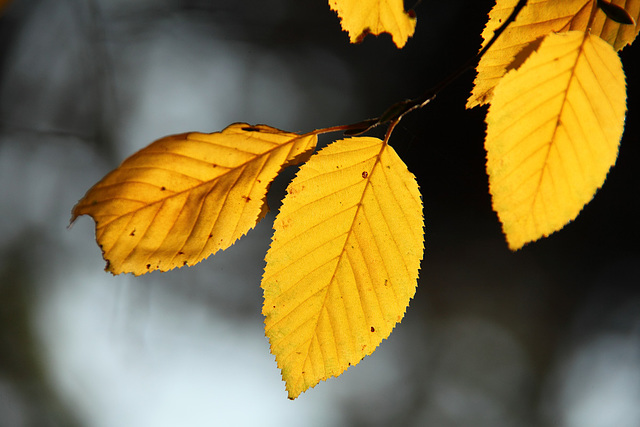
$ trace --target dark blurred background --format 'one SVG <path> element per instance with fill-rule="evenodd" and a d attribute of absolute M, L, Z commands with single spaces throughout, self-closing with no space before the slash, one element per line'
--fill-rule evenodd
<path fill-rule="evenodd" d="M 628 80 L 628 117 L 618 160 L 604 186 L 576 220 L 559 233 L 514 253 L 508 250 L 488 194 L 483 144 L 485 109 L 464 110 L 474 75 L 469 72 L 426 108 L 403 119 L 390 141 L 422 185 L 426 220 L 426 249 L 418 290 L 403 321 L 377 351 L 337 379 L 329 379 L 290 403 L 262 330 L 260 277 L 274 213 L 233 247 L 191 268 L 140 277 L 108 275 L 94 239 L 93 221 L 83 217 L 67 230 L 71 208 L 89 187 L 131 153 L 164 135 L 193 130 L 213 133 L 236 121 L 264 123 L 290 131 L 303 131 L 375 117 L 396 101 L 416 96 L 453 71 L 477 51 L 491 1 L 423 1 L 416 6 L 417 32 L 402 51 L 395 48 L 387 34 L 352 46 L 325 0 L 218 1 L 192 0 L 12 0 L 0 16 L 0 426 L 290 426 L 497 426 L 636 427 L 640 425 L 640 215 L 638 162 L 640 158 L 640 46 L 627 47 L 621 52 Z M 269 197 L 275 213 L 287 183 L 286 176 L 277 181 Z M 322 137 L 324 145 L 339 135 Z"/>

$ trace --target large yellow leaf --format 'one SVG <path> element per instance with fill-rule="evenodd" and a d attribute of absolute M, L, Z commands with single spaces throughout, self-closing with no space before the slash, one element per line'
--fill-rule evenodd
<path fill-rule="evenodd" d="M 510 247 L 516 249 L 529 242 L 558 230 L 575 217 L 603 183 L 610 168 L 616 161 L 619 143 L 623 131 L 626 106 L 625 80 L 621 62 L 612 46 L 598 37 L 579 31 L 551 34 L 544 39 L 540 47 L 519 69 L 510 71 L 496 87 L 494 97 L 487 115 L 487 167 L 494 207 L 501 221 Z"/>
<path fill-rule="evenodd" d="M 572 30 L 590 31 L 592 35 L 597 35 L 619 50 L 633 41 L 640 30 L 636 25 L 622 25 L 608 18 L 603 11 L 598 9 L 596 0 L 529 0 L 528 4 L 520 13 L 515 22 L 511 23 L 490 49 L 484 54 L 478 65 L 474 88 L 467 104 L 467 109 L 490 102 L 495 85 L 506 72 L 519 67 L 531 52 L 535 51 L 543 37 L 552 32 L 564 32 Z M 489 40 L 495 31 L 509 15 L 519 0 L 498 0 L 490 13 L 488 22 L 482 34 L 485 45 Z M 614 0 L 613 3 L 626 9 L 637 23 L 640 17 L 640 0 Z M 592 12 L 595 12 L 593 24 L 589 27 L 589 22 Z"/>
<path fill-rule="evenodd" d="M 227 248 L 254 226 L 267 212 L 266 193 L 271 182 L 284 167 L 306 160 L 315 148 L 317 138 L 314 134 L 299 135 L 278 130 L 264 125 L 255 126 L 239 123 L 228 127 L 221 132 L 211 134 L 189 133 L 162 138 L 133 155 L 89 190 L 73 209 L 72 219 L 85 214 L 92 216 L 96 223 L 96 238 L 107 264 L 107 270 L 115 274 L 130 272 L 139 275 L 155 270 L 165 271 L 185 265 L 192 265 L 221 249 Z"/>
<path fill-rule="evenodd" d="M 266 257 L 267 263 L 263 277 L 265 329 L 291 399 L 322 380 L 338 375 L 374 351 L 403 317 L 410 300 L 414 296 L 420 261 L 424 250 L 422 204 L 417 182 L 393 149 L 377 138 L 361 137 L 338 141 L 312 157 L 301 169 L 289 188 L 281 210 L 275 221 L 273 241 Z"/>
<path fill-rule="evenodd" d="M 416 22 L 416 17 L 404 11 L 403 0 L 329 0 L 330 7 L 337 12 L 341 20 L 342 29 L 349 33 L 350 41 L 354 43 L 359 42 L 368 34 L 378 35 L 382 33 L 390 33 L 394 42 L 398 48 L 402 48 L 414 33 Z"/>

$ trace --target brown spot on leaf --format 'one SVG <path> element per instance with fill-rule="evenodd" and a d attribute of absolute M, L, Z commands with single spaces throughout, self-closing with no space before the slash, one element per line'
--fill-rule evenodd
<path fill-rule="evenodd" d="M 188 262 L 186 259 L 184 262 L 183 260 L 183 266 L 186 266 Z"/>
<path fill-rule="evenodd" d="M 370 330 L 372 333 L 375 332 L 375 329 L 372 325 L 370 329 Z"/>
<path fill-rule="evenodd" d="M 181 255 L 185 253 L 183 251 L 179 251 L 179 252 L 177 253 Z"/>
<path fill-rule="evenodd" d="M 356 37 L 355 43 L 357 44 L 362 43 L 364 39 L 367 35 L 371 34 L 371 29 L 368 27 L 367 26 L 357 38 Z"/>
<path fill-rule="evenodd" d="M 362 174 L 362 178 L 366 178 L 368 177 L 368 173 L 367 171 L 363 171 Z"/>
<path fill-rule="evenodd" d="M 244 198 L 247 203 L 251 201 L 251 198 L 248 196 L 242 196 L 242 198 Z"/>
<path fill-rule="evenodd" d="M 136 230 L 135 228 L 131 231 L 130 236 L 135 236 L 135 232 Z"/>
<path fill-rule="evenodd" d="M 164 187 L 163 185 L 161 188 L 161 191 L 165 191 L 166 189 L 165 185 Z"/>
<path fill-rule="evenodd" d="M 151 264 L 147 264 L 146 267 L 147 270 L 149 270 L 151 266 Z"/>
<path fill-rule="evenodd" d="M 208 237 L 209 239 L 213 237 L 212 233 L 211 235 L 210 233 Z"/>
<path fill-rule="evenodd" d="M 416 17 L 416 12 L 412 9 L 410 9 L 407 13 L 410 18 L 415 19 Z"/>

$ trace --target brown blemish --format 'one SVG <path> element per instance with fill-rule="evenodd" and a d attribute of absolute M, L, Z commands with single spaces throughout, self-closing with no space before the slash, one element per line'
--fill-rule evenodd
<path fill-rule="evenodd" d="M 188 262 L 186 259 L 184 262 L 183 260 L 183 266 L 186 266 Z"/>
<path fill-rule="evenodd" d="M 210 233 L 208 237 L 209 239 L 213 237 L 212 233 L 211 235 Z"/>
<path fill-rule="evenodd" d="M 375 332 L 375 329 L 372 325 L 370 329 L 370 330 L 372 333 Z"/>
<path fill-rule="evenodd" d="M 162 186 L 161 189 L 161 191 L 165 191 L 166 189 L 166 187 Z"/>
<path fill-rule="evenodd" d="M 179 251 L 179 252 L 177 253 L 181 255 L 185 253 L 183 251 Z"/>
<path fill-rule="evenodd" d="M 147 270 L 149 270 L 151 266 L 151 264 L 147 264 L 146 267 Z"/>
<path fill-rule="evenodd" d="M 368 177 L 368 173 L 367 171 L 363 171 L 362 174 L 362 178 L 366 178 Z"/>
<path fill-rule="evenodd" d="M 362 43 L 364 39 L 367 35 L 371 34 L 371 29 L 368 27 L 366 27 L 362 32 L 356 39 L 354 43 L 357 44 Z"/>
<path fill-rule="evenodd" d="M 130 236 L 135 236 L 135 232 L 136 230 L 135 228 L 131 231 Z"/>

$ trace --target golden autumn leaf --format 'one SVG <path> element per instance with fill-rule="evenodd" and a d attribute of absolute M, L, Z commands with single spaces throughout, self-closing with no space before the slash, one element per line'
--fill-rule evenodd
<path fill-rule="evenodd" d="M 596 36 L 579 31 L 547 35 L 538 48 L 519 69 L 510 71 L 497 86 L 487 116 L 487 135 L 485 145 L 487 152 L 487 168 L 494 208 L 500 219 L 510 247 L 515 250 L 529 242 L 557 231 L 574 218 L 602 185 L 610 168 L 616 161 L 619 143 L 623 132 L 626 108 L 625 80 L 621 62 L 612 46 Z"/>
<path fill-rule="evenodd" d="M 294 398 L 320 381 L 339 374 L 374 351 L 402 318 L 416 288 L 418 272 L 424 248 L 422 204 L 417 182 L 393 149 L 378 138 L 360 137 L 335 142 L 315 155 L 304 165 L 288 188 L 288 193 L 274 224 L 275 234 L 266 258 L 267 263 L 263 277 L 265 330 L 288 390 L 289 398 Z"/>
<path fill-rule="evenodd" d="M 358 43 L 368 34 L 378 35 L 382 33 L 390 33 L 397 48 L 402 48 L 414 33 L 416 24 L 416 17 L 404 10 L 403 0 L 329 0 L 329 4 L 332 10 L 336 11 L 341 19 L 342 28 L 349 33 L 351 43 Z"/>
<path fill-rule="evenodd" d="M 315 148 L 318 139 L 315 134 L 298 135 L 263 125 L 254 126 L 238 123 L 229 126 L 221 132 L 207 134 L 195 132 L 169 136 L 156 141 L 127 159 L 117 168 L 92 187 L 73 209 L 72 222 L 80 215 L 90 215 L 96 221 L 96 239 L 107 262 L 106 269 L 114 274 L 130 272 L 139 275 L 155 270 L 165 271 L 185 265 L 193 265 L 219 250 L 227 248 L 252 228 L 267 213 L 266 196 L 269 185 L 283 168 L 306 160 Z"/>
<path fill-rule="evenodd" d="M 529 0 L 518 16 L 515 22 L 511 23 L 495 43 L 484 55 L 479 62 L 473 90 L 467 104 L 467 109 L 490 102 L 494 88 L 502 76 L 510 70 L 518 68 L 531 53 L 537 49 L 543 37 L 552 32 L 581 31 L 589 31 L 593 35 L 604 39 L 618 51 L 633 41 L 640 30 L 636 25 L 626 25 L 616 22 L 599 9 L 596 0 Z M 485 45 L 489 40 L 495 31 L 509 15 L 519 0 L 498 0 L 490 13 L 488 22 L 482 34 Z M 623 7 L 637 23 L 640 16 L 640 0 L 615 0 L 610 3 Z M 589 25 L 592 13 L 594 13 L 593 22 Z"/>

